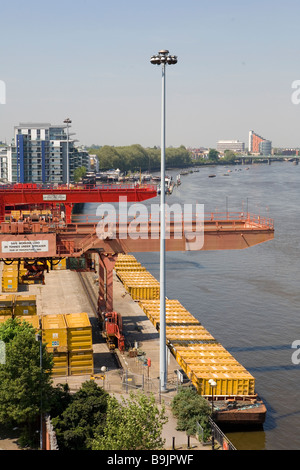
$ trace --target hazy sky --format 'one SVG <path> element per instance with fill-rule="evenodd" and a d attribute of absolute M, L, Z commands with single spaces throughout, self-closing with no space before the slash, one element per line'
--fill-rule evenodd
<path fill-rule="evenodd" d="M 72 129 L 81 144 L 118 145 L 140 144 L 144 146 L 160 145 L 161 123 L 161 67 L 150 64 L 150 57 L 161 49 L 167 49 L 178 57 L 177 65 L 167 66 L 167 145 L 204 146 L 215 147 L 218 139 L 238 139 L 248 143 L 248 133 L 250 129 L 273 142 L 273 146 L 300 146 L 300 105 L 291 104 L 292 82 L 300 79 L 300 0 L 252 0 L 248 2 L 240 0 L 144 0 L 53 0 L 49 1 L 31 0 L 0 1 L 0 45 L 1 49 L 0 78 L 6 85 L 6 104 L 0 104 L 0 139 L 10 142 L 13 136 L 13 127 L 20 122 L 48 122 L 59 125 L 68 116 L 72 121 Z"/>

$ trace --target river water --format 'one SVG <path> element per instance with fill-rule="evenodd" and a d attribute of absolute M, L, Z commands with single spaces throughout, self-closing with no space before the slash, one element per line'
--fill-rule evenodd
<path fill-rule="evenodd" d="M 168 204 L 179 203 L 204 204 L 204 212 L 243 211 L 274 218 L 275 236 L 274 240 L 243 250 L 184 252 L 168 252 L 166 258 L 167 298 L 178 299 L 202 324 L 256 379 L 256 390 L 267 406 L 267 417 L 262 430 L 226 433 L 238 450 L 285 450 L 300 449 L 300 366 L 291 359 L 296 350 L 291 347 L 293 342 L 300 339 L 300 275 L 298 251 L 299 247 L 300 221 L 299 203 L 300 199 L 300 165 L 294 165 L 290 162 L 272 162 L 271 166 L 267 164 L 208 167 L 181 177 L 182 184 L 174 190 L 172 195 L 165 197 Z M 159 253 L 135 253 L 136 258 L 159 280 Z M 84 209 L 87 213 L 95 212 L 97 206 L 90 204 Z M 178 171 L 166 172 L 176 178 Z M 216 174 L 215 179 L 207 176 L 212 173 Z M 158 196 L 151 203 L 160 201 Z"/>

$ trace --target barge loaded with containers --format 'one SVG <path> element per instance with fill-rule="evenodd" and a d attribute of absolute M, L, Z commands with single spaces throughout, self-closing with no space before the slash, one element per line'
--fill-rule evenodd
<path fill-rule="evenodd" d="M 201 396 L 211 402 L 213 397 L 213 415 L 214 421 L 221 424 L 247 425 L 262 425 L 265 420 L 267 410 L 265 405 L 255 392 L 255 379 L 205 328 L 178 300 L 166 299 L 166 334 L 167 346 L 181 369 Z M 115 267 L 116 274 L 134 301 L 138 301 L 141 308 L 159 332 L 160 318 L 159 282 L 136 259 L 133 255 L 125 255 L 119 254 Z M 216 384 L 213 394 L 210 382 L 212 378 Z"/>

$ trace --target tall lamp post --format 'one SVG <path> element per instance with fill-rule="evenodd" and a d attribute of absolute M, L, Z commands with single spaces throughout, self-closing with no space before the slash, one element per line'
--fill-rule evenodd
<path fill-rule="evenodd" d="M 68 124 L 67 125 L 67 186 L 69 187 L 70 180 L 70 176 L 69 159 L 69 125 L 73 122 L 68 118 L 64 120 L 64 123 Z"/>
<path fill-rule="evenodd" d="M 209 379 L 208 383 L 211 385 L 212 395 L 212 404 L 211 408 L 212 412 L 212 418 L 213 420 L 214 406 L 214 389 L 216 388 L 217 384 L 213 379 Z M 214 450 L 214 429 L 212 424 L 212 450 Z"/>
<path fill-rule="evenodd" d="M 165 279 L 166 275 L 165 262 L 165 126 L 165 111 L 166 99 L 165 95 L 166 85 L 166 65 L 172 65 L 177 63 L 177 56 L 169 55 L 169 50 L 160 50 L 157 55 L 152 56 L 150 62 L 155 65 L 162 65 L 162 105 L 161 128 L 161 184 L 160 207 L 160 381 L 161 391 L 166 391 L 167 379 L 167 365 L 166 342 L 166 330 L 165 307 L 165 296 L 166 292 Z"/>
<path fill-rule="evenodd" d="M 36 334 L 35 337 L 36 341 L 40 342 L 39 343 L 40 355 L 40 450 L 43 450 L 43 421 L 42 402 L 42 385 L 43 387 L 42 381 L 43 373 L 42 354 L 42 335 L 40 334 Z"/>

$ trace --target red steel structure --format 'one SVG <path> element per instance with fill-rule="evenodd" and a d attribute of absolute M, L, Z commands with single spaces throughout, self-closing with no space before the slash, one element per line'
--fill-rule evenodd
<path fill-rule="evenodd" d="M 74 204 L 79 203 L 95 203 L 118 202 L 120 197 L 126 197 L 129 202 L 143 201 L 156 196 L 157 192 L 155 185 L 123 184 L 105 184 L 94 186 L 69 186 L 64 185 L 58 186 L 49 186 L 45 187 L 35 184 L 16 184 L 12 185 L 4 185 L 0 186 L 0 221 L 5 220 L 5 211 L 7 207 L 29 206 L 33 207 L 37 205 L 47 207 L 53 206 L 57 204 L 63 205 L 65 209 L 66 223 L 71 222 L 71 215 Z"/>
<path fill-rule="evenodd" d="M 89 217 L 80 219 L 76 222 L 71 220 L 72 204 L 91 202 L 117 202 L 120 196 L 126 196 L 130 202 L 142 201 L 156 196 L 156 186 L 124 185 L 103 185 L 88 189 L 80 187 L 41 188 L 35 185 L 16 185 L 12 187 L 0 187 L 0 258 L 5 261 L 17 259 L 38 260 L 39 269 L 45 269 L 47 259 L 60 258 L 79 258 L 89 253 L 97 253 L 99 257 L 99 289 L 98 306 L 99 312 L 113 311 L 113 269 L 119 253 L 140 252 L 159 252 L 160 223 L 147 218 L 136 237 L 128 237 L 128 229 L 132 220 L 128 220 L 126 225 L 117 221 L 114 232 L 106 231 L 99 232 L 99 220 L 93 220 Z M 199 245 L 191 243 L 189 235 L 197 230 L 195 219 L 187 227 L 184 221 L 171 223 L 166 241 L 166 251 L 242 249 L 274 239 L 274 225 L 271 219 L 243 213 L 205 213 L 203 223 L 203 243 Z M 65 221 L 56 216 L 48 222 L 44 219 L 34 220 L 28 217 L 17 220 L 5 220 L 6 207 L 24 207 L 40 205 L 47 207 L 57 204 L 67 207 Z M 178 225 L 180 225 L 182 236 L 178 237 Z"/>

